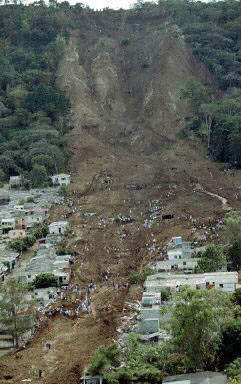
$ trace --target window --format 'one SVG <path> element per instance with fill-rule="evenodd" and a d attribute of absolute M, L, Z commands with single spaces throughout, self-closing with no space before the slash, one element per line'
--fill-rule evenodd
<path fill-rule="evenodd" d="M 28 275 L 28 278 L 31 278 L 31 275 Z"/>
<path fill-rule="evenodd" d="M 225 286 L 223 284 L 219 284 L 219 287 L 222 288 Z"/>
<path fill-rule="evenodd" d="M 186 262 L 184 260 L 183 265 L 184 266 L 186 266 Z"/>

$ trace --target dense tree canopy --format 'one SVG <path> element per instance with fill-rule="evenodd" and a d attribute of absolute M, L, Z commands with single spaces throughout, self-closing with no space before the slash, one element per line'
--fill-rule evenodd
<path fill-rule="evenodd" d="M 226 267 L 226 259 L 224 255 L 222 247 L 213 245 L 211 245 L 207 247 L 207 248 L 204 252 L 200 252 L 198 255 L 200 258 L 197 265 L 196 271 L 200 273 L 207 272 L 215 272 L 222 269 L 224 267 Z"/>
<path fill-rule="evenodd" d="M 70 25 L 70 13 L 68 18 L 66 7 L 52 3 L 48 6 L 42 1 L 26 6 L 17 3 L 1 5 L 0 17 L 0 169 L 1 181 L 5 181 L 9 176 L 19 174 L 25 171 L 29 172 L 29 179 L 36 187 L 36 179 L 34 175 L 38 167 L 42 167 L 41 178 L 46 179 L 44 172 L 48 174 L 59 171 L 65 161 L 62 136 L 66 129 L 59 123 L 60 119 L 64 119 L 64 126 L 68 126 L 66 119 L 69 107 L 69 102 L 61 91 L 56 88 L 55 81 L 58 62 L 63 53 L 68 37 L 68 29 Z"/>
<path fill-rule="evenodd" d="M 221 369 L 222 369 L 232 362 L 234 360 L 241 357 L 241 318 L 233 320 L 231 322 L 227 324 L 223 330 L 221 337 L 221 341 L 219 349 L 219 364 Z"/>
<path fill-rule="evenodd" d="M 241 6 L 238 0 L 221 1 L 197 2 L 189 0 L 159 0 L 159 7 L 162 14 L 180 27 L 179 35 L 184 36 L 187 44 L 191 46 L 194 53 L 198 60 L 206 64 L 214 79 L 207 84 L 203 84 L 196 80 L 188 83 L 180 95 L 189 100 L 193 108 L 193 117 L 187 121 L 187 127 L 193 130 L 207 142 L 210 155 L 220 161 L 228 162 L 237 167 L 241 167 L 241 119 L 240 115 L 241 105 L 241 30 L 240 26 L 241 18 Z"/>
<path fill-rule="evenodd" d="M 177 351 L 187 358 L 188 362 L 188 369 L 193 370 L 213 368 L 221 334 L 222 327 L 228 319 L 232 319 L 232 313 L 230 299 L 227 295 L 214 289 L 208 290 L 193 290 L 189 288 L 182 290 L 180 294 L 176 296 L 172 312 L 171 327 L 171 333 L 174 346 Z"/>
<path fill-rule="evenodd" d="M 33 317 L 34 311 L 33 302 L 27 298 L 28 288 L 23 284 L 18 282 L 18 281 L 11 277 L 4 284 L 0 286 L 0 318 L 1 324 L 3 324 L 9 334 L 13 337 L 16 347 L 19 347 L 19 342 L 20 336 L 24 334 L 27 331 L 32 328 L 33 322 Z"/>

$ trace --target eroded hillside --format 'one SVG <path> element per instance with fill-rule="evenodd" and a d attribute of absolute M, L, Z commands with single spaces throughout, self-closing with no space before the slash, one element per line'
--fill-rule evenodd
<path fill-rule="evenodd" d="M 106 191 L 101 195 L 102 205 L 111 202 L 111 206 L 118 205 L 127 196 L 134 200 L 144 202 L 157 194 L 160 197 L 160 191 L 174 186 L 177 193 L 163 205 L 163 211 L 179 214 L 185 210 L 190 213 L 195 210 L 193 188 L 199 182 L 205 189 L 218 192 L 218 187 L 225 187 L 227 196 L 233 198 L 229 194 L 230 183 L 223 183 L 226 174 L 217 170 L 217 165 L 209 161 L 203 145 L 194 137 L 182 141 L 178 136 L 185 124 L 185 118 L 191 114 L 187 105 L 180 98 L 180 89 L 184 87 L 188 80 L 195 78 L 212 84 L 212 80 L 206 69 L 195 60 L 185 43 L 183 37 L 176 27 L 160 19 L 146 18 L 140 20 L 117 12 L 115 21 L 110 18 L 108 23 L 103 16 L 97 16 L 80 30 L 73 32 L 59 69 L 59 85 L 69 97 L 72 105 L 73 122 L 74 128 L 69 137 L 69 147 L 73 155 L 70 165 L 76 184 L 76 190 L 93 198 L 93 192 Z M 198 194 L 199 205 L 203 199 L 208 211 L 216 206 L 214 201 L 209 205 L 205 196 Z M 172 201 L 178 199 L 179 203 L 172 207 Z M 133 192 L 126 192 L 130 186 Z"/>
<path fill-rule="evenodd" d="M 142 288 L 128 285 L 131 272 L 142 271 L 149 260 L 161 258 L 160 253 L 165 242 L 173 235 L 182 235 L 187 239 L 220 241 L 215 226 L 225 212 L 219 199 L 202 192 L 209 191 L 228 198 L 228 205 L 240 208 L 239 171 L 226 172 L 223 166 L 208 159 L 205 147 L 195 136 L 181 140 L 179 133 L 185 125 L 185 119 L 190 113 L 189 106 L 179 99 L 179 92 L 188 79 L 196 78 L 212 83 L 212 79 L 205 68 L 195 60 L 177 29 L 160 18 L 144 17 L 140 19 L 117 12 L 109 18 L 102 14 L 96 14 L 73 32 L 58 71 L 58 86 L 65 91 L 71 102 L 73 128 L 68 137 L 68 147 L 71 152 L 70 168 L 73 181 L 70 194 L 65 206 L 57 207 L 52 214 L 53 218 L 68 217 L 73 227 L 73 237 L 67 238 L 67 245 L 76 255 L 76 262 L 73 269 L 72 283 L 77 283 L 83 290 L 94 281 L 98 287 L 92 297 L 92 313 L 73 320 L 61 318 L 48 320 L 48 325 L 25 350 L 16 356 L 8 357 L 3 360 L 1 368 L 8 375 L 14 363 L 15 368 L 12 383 L 30 378 L 32 383 L 38 382 L 37 372 L 39 368 L 43 369 L 45 383 L 57 384 L 61 381 L 78 383 L 80 374 L 97 346 L 116 338 L 121 319 L 128 311 L 123 312 L 126 303 L 137 299 Z M 52 349 L 46 353 L 45 342 L 51 340 Z M 163 215 L 174 215 L 172 220 L 164 220 Z"/>

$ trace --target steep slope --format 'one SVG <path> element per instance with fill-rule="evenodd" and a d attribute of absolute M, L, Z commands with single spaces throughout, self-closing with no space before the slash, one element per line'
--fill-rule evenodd
<path fill-rule="evenodd" d="M 146 188 L 156 186 L 166 189 L 166 183 L 174 183 L 179 191 L 178 198 L 180 202 L 182 191 L 193 190 L 194 183 L 199 183 L 211 190 L 223 185 L 224 173 L 218 173 L 216 165 L 207 159 L 204 148 L 196 138 L 181 140 L 177 135 L 185 125 L 185 118 L 190 112 L 179 96 L 180 90 L 189 79 L 196 78 L 212 83 L 206 68 L 196 62 L 177 28 L 164 22 L 159 17 L 155 20 L 147 18 L 140 23 L 135 18 L 125 17 L 121 12 L 118 19 L 107 22 L 101 15 L 82 29 L 73 33 L 59 69 L 59 86 L 65 90 L 71 101 L 74 127 L 69 140 L 69 147 L 73 154 L 70 166 L 76 182 L 75 190 L 85 194 L 103 189 L 108 189 L 115 200 L 123 199 L 120 195 L 129 184 L 135 184 L 143 191 L 138 193 L 138 199 L 144 200 L 150 196 L 150 191 L 146 192 Z M 163 209 L 168 211 L 172 208 L 167 205 Z M 103 180 L 107 174 L 110 180 Z M 201 197 L 206 201 L 206 196 Z M 210 208 L 207 203 L 208 212 Z"/>

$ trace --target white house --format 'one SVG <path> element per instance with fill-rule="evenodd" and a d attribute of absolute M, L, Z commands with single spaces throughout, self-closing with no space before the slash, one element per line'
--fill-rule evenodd
<path fill-rule="evenodd" d="M 167 252 L 168 260 L 180 259 L 187 258 L 191 258 L 194 251 L 191 247 L 191 243 L 190 242 L 186 242 L 182 240 L 182 237 L 174 237 L 169 241 L 168 245 L 168 249 Z"/>
<path fill-rule="evenodd" d="M 55 175 L 51 176 L 52 181 L 53 185 L 55 185 L 66 186 L 70 184 L 70 175 L 68 174 L 57 174 L 59 175 Z"/>
<path fill-rule="evenodd" d="M 158 272 L 163 272 L 176 271 L 178 270 L 183 271 L 187 273 L 193 273 L 198 263 L 199 259 L 200 258 L 184 258 L 186 259 L 181 258 L 175 259 L 176 258 L 169 260 L 165 260 L 157 262 L 153 265 L 153 269 L 157 271 Z"/>
<path fill-rule="evenodd" d="M 11 176 L 9 180 L 9 185 L 10 189 L 12 188 L 16 188 L 21 186 L 22 182 L 22 180 L 21 176 Z"/>
<path fill-rule="evenodd" d="M 57 221 L 59 222 L 54 222 L 49 225 L 49 234 L 59 235 L 63 235 L 67 230 L 69 227 L 69 223 L 66 221 Z"/>
<path fill-rule="evenodd" d="M 217 372 L 206 371 L 208 372 L 203 372 L 184 374 L 173 376 L 169 376 L 163 379 L 162 383 L 165 384 L 218 384 L 226 384 L 227 382 L 227 376 L 221 373 Z"/>
<path fill-rule="evenodd" d="M 66 271 L 67 272 L 60 270 L 53 270 L 53 273 L 56 278 L 57 278 L 57 282 L 59 286 L 68 285 L 69 283 L 70 277 L 70 273 Z"/>
<path fill-rule="evenodd" d="M 14 208 L 15 211 L 25 211 L 24 205 L 15 205 Z"/>
<path fill-rule="evenodd" d="M 182 245 L 182 237 L 178 236 L 180 237 L 172 237 L 170 241 L 168 243 L 168 248 L 174 248 Z"/>
<path fill-rule="evenodd" d="M 213 287 L 227 292 L 234 292 L 238 283 L 238 272 L 212 272 L 214 273 L 192 274 L 183 274 L 161 273 L 153 275 L 148 276 L 144 284 L 145 290 L 147 292 L 159 292 L 163 288 L 169 288 L 177 291 L 184 286 L 188 286 L 194 289 L 202 289 L 209 288 Z"/>
<path fill-rule="evenodd" d="M 147 305 L 160 304 L 161 302 L 161 293 L 159 292 L 143 292 L 142 301 L 142 306 L 145 307 Z"/>
<path fill-rule="evenodd" d="M 15 218 L 3 218 L 5 219 L 1 219 L 1 226 L 2 232 L 3 234 L 7 233 L 11 230 L 15 229 L 16 223 L 16 222 Z"/>

